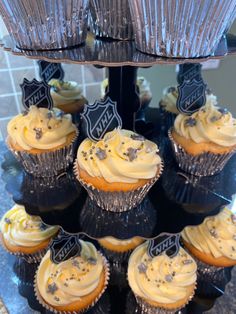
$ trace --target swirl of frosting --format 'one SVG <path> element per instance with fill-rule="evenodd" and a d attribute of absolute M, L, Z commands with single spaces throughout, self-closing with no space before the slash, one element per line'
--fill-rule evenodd
<path fill-rule="evenodd" d="M 55 235 L 59 229 L 59 227 L 47 227 L 42 221 L 40 217 L 36 216 L 31 216 L 26 213 L 24 207 L 16 204 L 8 211 L 4 215 L 0 222 L 0 230 L 6 242 L 14 246 L 31 247 L 36 246 Z"/>
<path fill-rule="evenodd" d="M 132 244 L 137 245 L 143 242 L 143 240 L 139 237 L 134 237 L 129 239 L 123 240 L 115 238 L 111 236 L 106 236 L 108 237 L 101 238 L 99 241 L 100 244 L 107 243 L 111 244 L 115 246 L 126 246 Z"/>
<path fill-rule="evenodd" d="M 193 246 L 198 250 L 206 254 L 211 254 L 213 257 L 218 258 L 223 256 L 231 259 L 236 261 L 236 215 L 231 212 L 228 208 L 226 208 L 217 215 L 213 217 L 207 217 L 202 224 L 198 226 L 190 227 L 185 227 L 181 234 L 185 242 L 189 243 Z"/>
<path fill-rule="evenodd" d="M 67 136 L 72 133 L 76 132 L 76 128 L 74 124 L 72 124 L 71 117 L 69 114 L 65 114 L 60 110 L 55 108 L 50 111 L 45 108 L 39 108 L 35 106 L 31 106 L 28 112 L 23 113 L 16 116 L 8 123 L 7 130 L 10 137 L 11 141 L 19 146 L 24 150 L 39 149 L 52 149 L 65 144 L 67 140 Z"/>
<path fill-rule="evenodd" d="M 144 299 L 160 303 L 170 304 L 183 299 L 188 296 L 188 288 L 196 283 L 196 274 L 197 266 L 195 262 L 189 254 L 185 250 L 181 248 L 176 256 L 172 258 L 168 257 L 165 253 L 152 258 L 147 254 L 148 242 L 146 242 L 135 249 L 132 254 L 129 260 L 128 271 L 128 278 L 129 284 L 135 294 Z"/>
<path fill-rule="evenodd" d="M 66 260 L 58 264 L 53 263 L 50 258 L 50 251 L 48 251 L 41 261 L 37 274 L 37 286 L 42 297 L 49 305 L 60 306 L 68 305 L 76 301 L 79 301 L 82 297 L 87 295 L 95 290 L 99 284 L 103 270 L 104 270 L 103 259 L 92 243 L 87 242 L 80 240 L 82 249 L 79 256 Z"/>
<path fill-rule="evenodd" d="M 163 96 L 161 100 L 160 105 L 167 111 L 175 114 L 179 114 L 179 112 L 176 106 L 176 104 L 178 96 L 178 91 L 177 86 L 173 86 L 175 87 L 166 87 L 163 91 Z M 214 95 L 208 90 L 206 92 L 206 105 L 210 105 L 211 104 L 215 106 L 216 104 L 217 106 L 217 97 Z"/>
<path fill-rule="evenodd" d="M 116 129 L 107 133 L 106 133 L 103 139 L 97 142 L 87 139 L 84 140 L 79 147 L 77 154 L 77 160 L 80 168 L 84 170 L 92 177 L 103 177 L 108 183 L 115 182 L 136 183 L 140 179 L 147 179 L 154 178 L 161 163 L 161 160 L 158 154 L 158 148 L 156 144 L 131 131 L 122 129 Z"/>
<path fill-rule="evenodd" d="M 226 109 L 222 109 L 215 106 L 211 104 L 207 104 L 197 111 L 190 116 L 180 114 L 176 117 L 174 125 L 174 129 L 179 135 L 191 140 L 196 143 L 211 142 L 224 147 L 228 147 L 236 145 L 236 120 L 233 118 L 231 113 Z"/>
<path fill-rule="evenodd" d="M 54 105 L 57 106 L 65 104 L 73 103 L 74 101 L 82 98 L 82 91 L 77 82 L 73 81 L 62 81 L 55 79 L 51 79 L 48 84 L 52 87 L 50 91 L 53 101 Z"/>

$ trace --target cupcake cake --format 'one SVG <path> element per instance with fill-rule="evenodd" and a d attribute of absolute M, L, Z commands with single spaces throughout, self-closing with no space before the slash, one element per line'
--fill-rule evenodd
<path fill-rule="evenodd" d="M 170 258 L 164 253 L 158 256 L 151 258 L 148 254 L 148 242 L 145 242 L 134 250 L 130 257 L 128 265 L 128 279 L 129 285 L 134 294 L 139 305 L 144 313 L 163 313 L 174 313 L 179 309 L 183 308 L 190 300 L 193 297 L 196 283 L 196 277 L 197 265 L 191 256 L 181 247 L 176 257 Z"/>
<path fill-rule="evenodd" d="M 91 199 L 95 201 L 101 208 L 111 211 L 120 212 L 128 210 L 140 204 L 143 199 L 151 187 L 159 177 L 162 171 L 162 162 L 158 152 L 158 148 L 156 144 L 131 131 L 117 128 L 112 131 L 105 134 L 103 138 L 96 143 L 88 138 L 83 141 L 80 145 L 77 154 L 77 160 L 75 161 L 74 168 L 77 178 L 86 189 Z"/>
<path fill-rule="evenodd" d="M 114 262 L 126 262 L 129 256 L 132 251 L 133 250 L 144 241 L 143 239 L 137 236 L 130 239 L 122 240 L 109 236 L 99 239 L 98 241 L 101 246 L 102 247 L 105 254 L 108 258 L 110 260 Z"/>
<path fill-rule="evenodd" d="M 6 250 L 12 254 L 16 255 L 25 259 L 29 262 L 36 262 L 40 260 L 45 253 L 48 246 L 53 236 L 57 234 L 59 227 L 50 227 L 46 225 L 42 222 L 41 218 L 37 216 L 31 216 L 26 213 L 24 207 L 16 204 L 10 210 L 5 213 L 0 222 L 0 234 L 1 242 L 3 246 Z"/>
<path fill-rule="evenodd" d="M 74 81 L 63 81 L 56 79 L 51 79 L 48 84 L 52 87 L 50 91 L 53 101 L 54 106 L 66 113 L 70 113 L 70 114 L 74 115 L 82 111 L 84 107 L 84 104 L 87 104 L 88 102 L 84 97 L 82 94 L 82 91 L 78 85 L 78 83 Z"/>
<path fill-rule="evenodd" d="M 36 297 L 43 306 L 54 313 L 79 313 L 86 310 L 94 305 L 99 299 L 105 290 L 109 279 L 109 267 L 106 260 L 96 249 L 92 243 L 79 240 L 81 245 L 81 251 L 80 255 L 61 262 L 58 264 L 53 263 L 50 257 L 51 253 L 50 249 L 43 258 L 40 264 L 35 277 L 35 289 Z"/>
<path fill-rule="evenodd" d="M 227 109 L 219 108 L 210 103 L 208 103 L 196 112 L 189 116 L 180 113 L 175 120 L 173 129 L 169 130 L 168 134 L 171 141 L 174 154 L 180 168 L 189 173 L 199 176 L 206 176 L 215 174 L 221 171 L 231 156 L 235 153 L 236 147 L 236 121 Z"/>
<path fill-rule="evenodd" d="M 7 129 L 8 134 L 7 141 L 8 146 L 14 155 L 28 173 L 38 177 L 49 177 L 60 173 L 66 170 L 73 161 L 74 157 L 74 150 L 76 145 L 76 141 L 78 133 L 76 126 L 71 122 L 71 115 L 67 114 L 58 109 L 49 110 L 45 108 L 39 108 L 35 106 L 30 106 L 29 111 L 18 115 L 11 120 L 8 124 Z"/>

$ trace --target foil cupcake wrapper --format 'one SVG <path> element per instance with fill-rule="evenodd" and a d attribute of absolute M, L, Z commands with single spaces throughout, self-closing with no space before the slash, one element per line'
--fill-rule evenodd
<path fill-rule="evenodd" d="M 101 245 L 101 248 L 104 254 L 110 262 L 115 264 L 124 263 L 128 261 L 129 257 L 132 252 L 132 250 L 129 250 L 125 252 L 118 252 L 107 249 Z"/>
<path fill-rule="evenodd" d="M 92 29 L 97 36 L 102 37 L 107 37 L 115 39 L 124 40 L 129 40 L 133 39 L 133 26 L 131 20 L 129 5 L 127 0 L 90 0 L 90 10 L 92 18 Z"/>
<path fill-rule="evenodd" d="M 77 45 L 85 41 L 87 32 L 88 12 L 88 4 L 89 0 L 39 0 L 41 1 L 33 0 L 0 0 L 0 13 L 2 14 L 6 27 L 19 47 L 32 50 L 53 49 L 65 48 L 71 46 Z"/>
<path fill-rule="evenodd" d="M 128 287 L 128 283 L 126 274 L 127 272 L 127 264 L 125 263 L 111 263 L 110 267 L 111 269 L 111 271 L 109 285 L 114 286 L 121 290 L 122 290 Z"/>
<path fill-rule="evenodd" d="M 190 58 L 207 56 L 213 54 L 222 36 L 234 17 L 234 13 L 236 5 L 236 0 L 231 1 L 225 0 L 204 0 L 200 1 L 192 0 L 187 1 L 183 0 L 129 0 L 131 16 L 133 21 L 135 36 L 136 48 L 144 52 L 161 56 L 180 58 Z"/>
<path fill-rule="evenodd" d="M 230 158 L 234 155 L 236 151 L 235 149 L 228 153 L 222 154 L 214 154 L 209 152 L 200 154 L 195 156 L 189 154 L 178 144 L 174 140 L 171 134 L 171 130 L 168 131 L 168 136 L 171 142 L 171 145 L 177 162 L 180 168 L 186 172 L 198 176 L 210 176 L 218 173 L 223 170 L 224 167 Z"/>
<path fill-rule="evenodd" d="M 43 153 L 33 154 L 29 153 L 25 151 L 15 151 L 9 144 L 8 146 L 11 151 L 15 157 L 20 163 L 22 165 L 26 172 L 36 177 L 52 177 L 62 173 L 66 171 L 66 170 L 73 162 L 75 154 L 75 150 L 77 145 L 78 130 L 71 144 L 70 144 L 57 150 Z"/>
<path fill-rule="evenodd" d="M 224 267 L 218 267 L 211 265 L 209 265 L 195 258 L 196 264 L 197 262 L 198 281 L 209 282 L 210 282 L 215 285 L 220 282 L 224 279 Z"/>
<path fill-rule="evenodd" d="M 77 158 L 74 163 L 74 171 L 77 179 L 80 183 L 87 191 L 89 196 L 92 201 L 96 202 L 98 206 L 105 210 L 115 212 L 124 212 L 129 210 L 135 207 L 140 204 L 150 189 L 160 176 L 163 170 L 163 165 L 161 162 L 158 174 L 156 176 L 143 186 L 135 190 L 131 191 L 123 192 L 125 191 L 110 192 L 99 190 L 90 184 L 90 185 L 80 178 L 78 169 L 77 164 Z"/>
<path fill-rule="evenodd" d="M 105 271 L 105 281 L 103 290 L 100 293 L 92 303 L 87 307 L 79 311 L 61 311 L 57 310 L 51 306 L 46 303 L 41 296 L 37 286 L 37 273 L 36 271 L 34 282 L 34 290 L 36 298 L 41 305 L 48 310 L 55 314 L 79 314 L 87 312 L 90 309 L 95 306 L 95 305 L 99 300 L 107 288 L 110 277 L 110 268 L 109 264 L 106 259 L 99 251 L 99 254 L 101 254 L 103 259 L 103 264 Z"/>
<path fill-rule="evenodd" d="M 167 111 L 162 107 L 161 102 L 160 102 L 159 106 L 160 110 L 161 124 L 161 128 L 164 133 L 167 133 L 170 128 L 173 127 L 175 119 L 177 116 L 178 115 Z"/>

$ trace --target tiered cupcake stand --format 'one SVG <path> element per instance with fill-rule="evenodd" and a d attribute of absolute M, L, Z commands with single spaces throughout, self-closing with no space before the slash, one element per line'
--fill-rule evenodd
<path fill-rule="evenodd" d="M 28 213 L 32 215 L 39 215 L 48 225 L 58 225 L 65 231 L 69 233 L 80 233 L 82 237 L 89 237 L 92 241 L 105 236 L 113 236 L 120 239 L 125 239 L 140 235 L 146 239 L 154 237 L 163 232 L 178 233 L 187 225 L 199 225 L 205 217 L 216 214 L 226 205 L 232 201 L 232 195 L 236 193 L 236 178 L 232 169 L 236 169 L 236 156 L 231 158 L 224 170 L 220 174 L 209 177 L 195 177 L 185 173 L 177 166 L 171 155 L 168 139 L 160 127 L 161 123 L 158 109 L 149 109 L 145 114 L 150 117 L 150 124 L 144 120 L 142 124 L 136 125 L 137 131 L 156 142 L 160 148 L 165 164 L 164 173 L 150 191 L 148 195 L 138 207 L 122 213 L 110 213 L 100 208 L 89 200 L 86 192 L 75 179 L 72 169 L 55 178 L 34 178 L 24 172 L 10 152 L 6 151 L 2 165 L 3 171 L 3 179 L 6 185 L 6 190 L 12 195 L 14 202 L 24 205 Z M 67 62 L 79 64 L 91 64 L 95 66 L 108 68 L 109 78 L 109 90 L 108 94 L 117 104 L 118 111 L 122 119 L 124 128 L 134 129 L 135 125 L 135 113 L 140 107 L 135 85 L 138 67 L 148 67 L 159 64 L 177 64 L 203 62 L 209 59 L 220 59 L 227 55 L 236 54 L 236 37 L 229 35 L 223 38 L 214 55 L 208 58 L 196 59 L 167 59 L 144 54 L 136 50 L 133 42 L 106 41 L 95 39 L 89 33 L 85 45 L 70 49 L 50 51 L 43 51 L 19 50 L 9 36 L 3 38 L 1 44 L 4 50 L 33 59 L 41 59 L 51 62 Z M 95 309 L 90 310 L 89 313 L 96 313 L 129 314 L 140 313 L 135 300 L 126 282 L 126 267 L 115 262 L 112 268 L 112 280 L 106 293 L 102 298 Z M 230 269 L 226 269 L 221 283 L 217 287 L 209 283 L 208 292 L 205 296 L 203 291 L 197 291 L 195 297 L 180 313 L 201 313 L 209 309 L 213 306 L 216 299 L 224 293 L 225 285 L 230 279 Z M 27 264 L 23 261 L 16 261 L 12 270 L 19 279 L 19 293 L 27 298 L 30 307 L 43 313 L 49 313 L 40 306 L 34 296 L 32 284 L 35 265 Z M 5 275 L 7 281 L 11 275 L 8 271 Z"/>

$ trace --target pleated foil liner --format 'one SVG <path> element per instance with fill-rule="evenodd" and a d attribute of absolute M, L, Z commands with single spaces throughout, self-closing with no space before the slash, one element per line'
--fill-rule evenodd
<path fill-rule="evenodd" d="M 224 276 L 224 267 L 219 267 L 211 265 L 209 265 L 195 258 L 196 264 L 197 262 L 198 281 L 203 281 L 207 282 L 207 281 L 215 285 L 216 285 L 222 281 Z"/>
<path fill-rule="evenodd" d="M 88 6 L 89 0 L 30 0 L 0 0 L 0 13 L 1 13 L 6 26 L 16 43 L 20 48 L 37 50 L 48 49 L 55 49 L 64 48 L 80 44 L 84 42 L 87 34 Z"/>
<path fill-rule="evenodd" d="M 129 40 L 133 39 L 133 26 L 131 20 L 129 5 L 127 0 L 90 0 L 90 9 L 92 20 L 92 29 L 96 36 L 103 37 L 107 37 L 115 39 L 124 40 Z"/>
<path fill-rule="evenodd" d="M 78 130 L 75 136 L 71 143 L 71 144 L 56 150 L 48 152 L 35 154 L 28 153 L 27 151 L 16 151 L 7 143 L 9 148 L 12 152 L 15 157 L 20 163 L 22 165 L 26 172 L 36 177 L 50 177 L 55 176 L 64 172 L 65 172 L 68 167 L 72 164 L 74 159 L 75 151 L 77 144 Z"/>
<path fill-rule="evenodd" d="M 43 298 L 41 296 L 39 290 L 37 286 L 37 273 L 36 271 L 34 282 L 34 290 L 36 298 L 41 305 L 45 308 L 51 312 L 55 314 L 79 314 L 87 312 L 87 311 L 95 306 L 104 293 L 108 285 L 110 277 L 110 268 L 109 264 L 104 256 L 99 252 L 102 255 L 103 259 L 103 264 L 105 271 L 105 278 L 104 287 L 103 289 L 94 301 L 87 307 L 79 311 L 61 311 L 57 310 L 45 302 Z"/>
<path fill-rule="evenodd" d="M 171 112 L 167 111 L 162 107 L 161 102 L 159 104 L 160 111 L 161 123 L 161 128 L 165 134 L 166 133 L 167 133 L 170 128 L 173 127 L 175 119 L 177 116 L 178 115 Z"/>
<path fill-rule="evenodd" d="M 186 152 L 180 145 L 175 142 L 171 134 L 171 130 L 168 131 L 168 136 L 171 142 L 171 144 L 174 154 L 176 160 L 180 168 L 186 172 L 198 176 L 210 176 L 218 173 L 223 170 L 224 167 L 230 158 L 234 155 L 236 151 L 235 149 L 228 153 L 222 154 L 214 154 L 209 152 L 196 155 L 191 155 Z"/>
<path fill-rule="evenodd" d="M 208 56 L 213 54 L 218 45 L 223 34 L 235 16 L 234 12 L 236 5 L 236 0 L 204 0 L 200 1 L 192 0 L 129 0 L 130 10 L 134 28 L 136 48 L 144 52 L 161 56 L 180 58 L 190 58 Z"/>
<path fill-rule="evenodd" d="M 110 192 L 99 190 L 90 184 L 86 183 L 85 181 L 81 179 L 79 175 L 79 171 L 77 165 L 77 158 L 74 163 L 74 171 L 77 179 L 84 188 L 86 189 L 91 200 L 97 203 L 98 206 L 105 210 L 113 212 L 124 212 L 129 210 L 135 207 L 140 204 L 150 189 L 160 176 L 163 170 L 163 165 L 161 162 L 158 172 L 158 174 L 147 183 L 143 186 L 135 190 L 131 191 L 116 191 Z"/>

